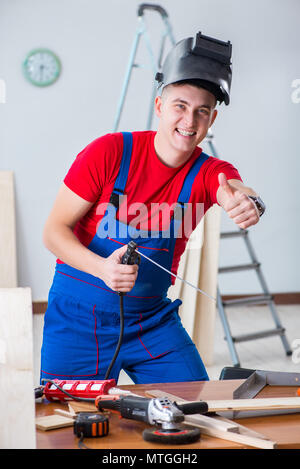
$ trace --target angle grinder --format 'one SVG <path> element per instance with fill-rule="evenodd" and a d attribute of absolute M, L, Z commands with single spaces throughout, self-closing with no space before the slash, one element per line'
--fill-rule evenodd
<path fill-rule="evenodd" d="M 121 417 L 145 422 L 156 427 L 146 428 L 143 432 L 143 438 L 147 441 L 168 444 L 186 444 L 196 442 L 200 437 L 200 430 L 197 428 L 186 428 L 179 426 L 184 420 L 184 415 L 206 413 L 209 407 L 205 401 L 194 402 L 180 405 L 175 402 L 172 403 L 167 397 L 157 398 L 150 399 L 133 395 L 122 396 L 100 395 L 95 400 L 95 405 L 100 411 L 111 410 L 119 413 Z"/>

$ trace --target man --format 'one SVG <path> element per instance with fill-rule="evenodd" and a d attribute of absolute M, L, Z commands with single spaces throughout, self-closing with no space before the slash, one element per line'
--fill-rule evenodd
<path fill-rule="evenodd" d="M 199 221 L 195 207 L 200 203 L 204 205 L 204 212 L 215 203 L 220 204 L 239 227 L 246 228 L 257 223 L 264 209 L 263 204 L 252 189 L 244 186 L 236 169 L 230 164 L 204 154 L 199 146 L 217 116 L 216 101 L 228 103 L 231 75 L 229 45 L 198 33 L 194 47 L 192 37 L 178 43 L 167 57 L 162 71 L 156 78 L 163 86 L 163 92 L 155 99 L 155 112 L 159 119 L 158 131 L 108 134 L 92 142 L 77 157 L 65 178 L 44 229 L 45 246 L 58 257 L 45 319 L 40 378 L 90 379 L 103 379 L 110 364 L 118 341 L 120 324 L 119 309 L 119 294 L 123 292 L 125 325 L 122 345 L 109 377 L 117 379 L 122 368 L 137 383 L 203 380 L 209 379 L 199 353 L 181 323 L 178 311 L 181 300 L 172 301 L 166 296 L 173 279 L 168 273 L 143 257 L 139 266 L 120 263 L 132 238 L 138 244 L 138 249 L 164 268 L 176 274 L 179 262 L 190 233 Z M 167 219 L 160 213 L 153 213 L 151 208 L 161 203 L 165 204 L 172 216 Z M 187 207 L 191 208 L 189 233 L 181 231 Z M 112 214 L 115 224 L 107 230 Z M 135 216 L 140 209 L 141 215 L 137 220 Z"/>

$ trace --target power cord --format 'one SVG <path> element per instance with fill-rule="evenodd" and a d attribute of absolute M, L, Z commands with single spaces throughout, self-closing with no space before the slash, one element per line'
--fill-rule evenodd
<path fill-rule="evenodd" d="M 105 380 L 109 379 L 109 375 L 119 353 L 120 348 L 122 344 L 124 329 L 124 306 L 123 301 L 124 293 L 120 292 L 119 291 L 119 296 L 120 302 L 119 300 L 120 306 L 120 330 L 118 342 L 112 359 L 108 368 L 105 375 Z"/>

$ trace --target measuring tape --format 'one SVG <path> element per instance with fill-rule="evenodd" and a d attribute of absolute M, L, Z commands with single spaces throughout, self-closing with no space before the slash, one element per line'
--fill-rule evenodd
<path fill-rule="evenodd" d="M 76 417 L 74 424 L 74 434 L 78 437 L 84 437 L 88 438 L 93 437 L 103 437 L 109 434 L 109 422 L 108 418 L 104 415 L 98 413 L 86 412 L 80 412 Z"/>

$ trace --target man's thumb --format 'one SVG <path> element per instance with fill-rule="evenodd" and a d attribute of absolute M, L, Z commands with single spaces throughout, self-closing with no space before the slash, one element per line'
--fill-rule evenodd
<path fill-rule="evenodd" d="M 219 183 L 220 185 L 228 195 L 233 195 L 234 193 L 234 191 L 228 182 L 228 181 L 225 174 L 224 173 L 220 173 L 218 177 Z"/>
<path fill-rule="evenodd" d="M 116 263 L 121 263 L 122 258 L 125 253 L 126 253 L 127 249 L 127 245 L 125 245 L 120 248 L 116 249 L 112 254 L 111 256 L 118 262 Z"/>

